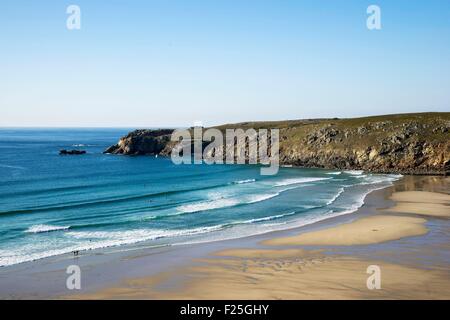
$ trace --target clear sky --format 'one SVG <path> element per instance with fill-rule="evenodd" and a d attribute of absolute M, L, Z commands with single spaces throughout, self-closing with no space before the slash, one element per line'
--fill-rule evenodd
<path fill-rule="evenodd" d="M 430 111 L 450 111 L 450 0 L 370 0 L 291 0 L 162 0 L 128 1 L 100 0 L 42 1 L 6 0 L 0 4 L 0 126 L 111 126 L 134 127 L 185 126 L 200 121 L 207 125 L 253 120 L 274 120 L 325 117 L 350 117 L 379 114 Z M 366 28 L 367 6 L 375 4 L 381 8 L 382 30 L 371 31 Z M 81 30 L 66 29 L 66 7 L 73 3 L 81 8 Z"/>

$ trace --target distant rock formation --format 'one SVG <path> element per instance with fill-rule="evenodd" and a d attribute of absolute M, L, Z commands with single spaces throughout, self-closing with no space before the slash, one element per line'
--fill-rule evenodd
<path fill-rule="evenodd" d="M 121 138 L 116 145 L 111 146 L 103 153 L 132 155 L 159 155 L 170 141 L 170 136 L 174 129 L 160 129 L 158 130 L 136 130 Z"/>
<path fill-rule="evenodd" d="M 59 151 L 59 154 L 62 155 L 77 155 L 86 154 L 86 151 L 82 150 L 69 150 L 63 149 Z"/>
<path fill-rule="evenodd" d="M 279 128 L 280 132 L 280 165 L 306 167 L 313 167 L 333 169 L 360 170 L 382 173 L 421 174 L 439 175 L 450 174 L 450 113 L 417 113 L 379 116 L 349 119 L 320 119 L 265 122 L 250 122 L 226 125 L 215 127 L 220 130 L 241 128 L 245 130 L 250 128 L 263 129 Z M 171 129 L 163 130 L 137 130 L 120 139 L 117 144 L 107 149 L 105 153 L 136 155 L 152 154 L 169 155 L 175 143 L 170 141 Z"/>

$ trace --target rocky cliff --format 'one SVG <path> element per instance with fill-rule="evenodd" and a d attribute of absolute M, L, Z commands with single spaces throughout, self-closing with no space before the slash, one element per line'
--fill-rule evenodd
<path fill-rule="evenodd" d="M 104 153 L 134 155 L 153 155 L 160 154 L 170 141 L 170 136 L 174 129 L 167 129 L 149 130 L 144 129 L 140 130 L 136 130 L 131 132 L 127 135 L 119 139 L 118 143 L 109 147 Z"/>
<path fill-rule="evenodd" d="M 280 164 L 304 167 L 314 167 L 336 169 L 354 169 L 385 173 L 420 174 L 450 174 L 450 113 L 422 113 L 418 114 L 401 114 L 349 119 L 322 119 L 267 122 L 250 122 L 226 125 L 215 127 L 221 130 L 241 128 L 245 130 L 249 128 L 260 129 L 278 128 L 280 132 Z M 112 146 L 104 152 L 108 153 L 138 155 L 151 154 L 169 155 L 174 143 L 170 141 L 171 129 L 165 130 L 137 130 L 120 139 L 117 145 Z"/>

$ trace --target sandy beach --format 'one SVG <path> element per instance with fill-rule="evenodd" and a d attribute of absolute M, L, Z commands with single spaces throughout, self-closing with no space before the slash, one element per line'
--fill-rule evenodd
<path fill-rule="evenodd" d="M 446 299 L 450 298 L 449 247 L 448 237 L 450 209 L 449 178 L 441 177 L 410 177 L 402 179 L 383 191 L 386 202 L 370 205 L 370 201 L 344 221 L 338 220 L 316 225 L 311 229 L 292 230 L 289 236 L 282 236 L 278 233 L 271 234 L 251 247 L 231 247 L 209 253 L 205 256 L 193 260 L 193 264 L 177 266 L 151 276 L 124 279 L 118 284 L 85 294 L 63 296 L 58 298 L 81 299 Z M 367 288 L 368 266 L 379 266 L 381 273 L 381 288 L 372 290 Z M 441 237 L 437 244 L 434 237 Z"/>
<path fill-rule="evenodd" d="M 356 245 L 374 244 L 392 240 L 397 240 L 405 237 L 422 235 L 427 233 L 427 229 L 425 226 L 426 219 L 421 218 L 402 216 L 379 215 L 370 217 L 359 219 L 354 222 L 319 231 L 300 234 L 297 236 L 286 238 L 277 238 L 263 242 L 268 245 L 284 245 L 288 246 L 297 245 L 325 245 L 329 246 L 338 245 L 343 245 L 347 246 Z"/>
<path fill-rule="evenodd" d="M 145 243 L 80 252 L 78 256 L 60 255 L 16 265 L 0 269 L 0 299 L 450 299 L 450 211 L 449 178 L 429 176 L 406 176 L 389 187 L 374 191 L 367 195 L 361 208 L 352 213 L 334 217 L 300 227 L 227 240 L 172 246 L 155 246 Z M 67 267 L 76 264 L 82 271 L 82 290 L 67 290 Z M 369 266 L 378 266 L 380 270 L 381 289 L 368 290 Z"/>

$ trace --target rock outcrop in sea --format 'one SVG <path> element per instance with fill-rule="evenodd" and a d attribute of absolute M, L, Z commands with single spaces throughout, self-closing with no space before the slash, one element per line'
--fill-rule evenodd
<path fill-rule="evenodd" d="M 215 128 L 223 131 L 228 128 L 233 129 L 264 129 L 278 128 L 280 132 L 280 165 L 350 170 L 362 170 L 381 173 L 422 174 L 437 175 L 450 174 L 450 113 L 417 113 L 379 116 L 349 119 L 321 119 L 263 122 L 248 122 L 219 126 Z M 169 155 L 176 143 L 169 140 L 173 129 L 163 129 L 161 130 L 136 130 L 121 138 L 118 143 L 107 149 L 105 153 L 132 155 Z"/>
<path fill-rule="evenodd" d="M 69 150 L 63 149 L 59 151 L 59 155 L 79 155 L 86 154 L 86 151 L 82 150 Z"/>

